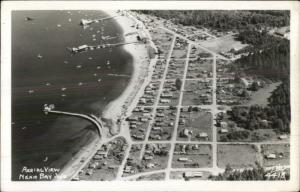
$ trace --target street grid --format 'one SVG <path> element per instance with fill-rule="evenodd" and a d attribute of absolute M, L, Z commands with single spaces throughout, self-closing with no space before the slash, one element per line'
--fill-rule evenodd
<path fill-rule="evenodd" d="M 263 144 L 290 144 L 286 141 L 266 142 L 218 142 L 217 137 L 216 115 L 223 110 L 219 110 L 216 100 L 217 78 L 217 71 L 216 67 L 217 59 L 222 59 L 229 60 L 221 55 L 210 50 L 193 41 L 192 41 L 181 35 L 164 27 L 159 27 L 156 29 L 164 30 L 173 35 L 171 45 L 167 55 L 165 67 L 162 78 L 153 80 L 149 79 L 153 82 L 160 82 L 157 96 L 156 94 L 154 105 L 150 106 L 145 105 L 144 107 L 149 107 L 153 108 L 152 113 L 152 117 L 147 128 L 144 141 L 133 141 L 130 136 L 130 132 L 127 126 L 121 128 L 120 133 L 110 138 L 105 138 L 98 143 L 98 147 L 120 136 L 124 137 L 128 145 L 125 151 L 124 157 L 122 162 L 118 169 L 116 180 L 134 180 L 141 176 L 145 176 L 157 173 L 165 173 L 165 180 L 170 180 L 170 173 L 174 171 L 204 171 L 209 172 L 215 175 L 223 172 L 224 168 L 217 167 L 217 149 L 218 145 L 228 145 L 232 144 L 236 145 L 245 144 L 250 144 L 255 145 L 259 150 Z M 195 46 L 211 54 L 212 54 L 213 64 L 212 68 L 213 70 L 213 78 L 205 78 L 213 81 L 212 90 L 212 104 L 208 105 L 190 105 L 194 107 L 199 107 L 202 109 L 209 109 L 213 117 L 212 130 L 212 141 L 181 141 L 177 140 L 177 132 L 181 106 L 183 108 L 182 101 L 185 82 L 188 80 L 201 80 L 204 78 L 196 78 L 190 79 L 186 78 L 188 69 L 190 52 L 192 46 Z M 177 60 L 185 60 L 184 68 L 184 72 L 182 80 L 182 85 L 180 90 L 179 101 L 176 107 L 176 115 L 173 133 L 170 140 L 149 141 L 149 137 L 152 126 L 155 120 L 155 116 L 158 108 L 165 108 L 170 106 L 163 106 L 159 105 L 160 96 L 163 90 L 164 82 L 176 79 L 166 79 L 166 77 L 170 61 L 175 58 L 171 58 L 176 40 L 177 37 L 187 42 L 187 51 L 186 58 L 182 59 L 174 59 Z M 171 146 L 168 157 L 167 167 L 163 169 L 137 173 L 129 176 L 122 176 L 131 147 L 134 144 L 138 144 L 142 145 L 139 159 L 142 159 L 145 151 L 145 146 L 152 143 L 153 144 L 170 144 Z M 176 144 L 209 144 L 212 148 L 212 167 L 202 168 L 173 168 L 172 165 L 174 149 Z M 77 169 L 71 178 L 75 177 L 84 166 L 84 164 Z M 92 159 L 91 155 L 88 159 Z M 156 56 L 156 61 L 158 60 Z"/>

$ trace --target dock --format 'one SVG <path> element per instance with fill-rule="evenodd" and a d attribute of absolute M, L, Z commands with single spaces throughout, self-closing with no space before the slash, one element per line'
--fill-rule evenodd
<path fill-rule="evenodd" d="M 93 23 L 95 23 L 110 19 L 120 16 L 118 15 L 114 16 L 108 17 L 97 19 L 81 19 L 80 24 L 81 25 L 84 27 L 86 27 Z"/>
<path fill-rule="evenodd" d="M 134 42 L 118 43 L 112 44 L 108 44 L 107 42 L 107 44 L 91 45 L 82 45 L 77 47 L 67 48 L 67 49 L 73 53 L 77 53 L 86 51 L 91 50 L 99 49 L 110 48 L 116 47 L 128 44 L 140 43 L 140 41 L 134 41 Z"/>
<path fill-rule="evenodd" d="M 92 114 L 91 115 L 79 114 L 81 113 L 66 112 L 62 111 L 54 110 L 54 106 L 53 104 L 47 105 L 49 104 L 45 104 L 43 110 L 46 115 L 50 114 L 48 113 L 57 114 L 66 115 L 75 117 L 79 117 L 87 120 L 91 122 L 97 127 L 98 131 L 100 137 L 104 135 L 102 130 L 104 126 L 103 125 L 102 120 L 101 122 L 100 118 L 99 118 Z"/>

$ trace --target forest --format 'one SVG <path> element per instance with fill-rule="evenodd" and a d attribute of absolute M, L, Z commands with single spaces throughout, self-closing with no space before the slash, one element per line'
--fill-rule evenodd
<path fill-rule="evenodd" d="M 238 35 L 237 39 L 244 43 L 251 44 L 246 49 L 240 51 L 246 51 L 252 53 L 247 56 L 243 56 L 239 59 L 235 61 L 238 67 L 248 74 L 253 74 L 264 77 L 274 79 L 285 79 L 289 78 L 290 64 L 290 45 L 289 40 L 271 36 L 265 32 L 251 31 L 243 31 Z"/>
<path fill-rule="evenodd" d="M 245 107 L 237 106 L 232 108 L 232 110 L 227 112 L 231 120 L 235 122 L 237 126 L 242 127 L 248 130 L 263 129 L 274 129 L 278 133 L 290 133 L 290 121 L 291 115 L 290 108 L 289 81 L 285 81 L 274 90 L 271 96 L 268 100 L 269 100 L 269 105 L 266 107 L 255 105 L 249 107 Z"/>
<path fill-rule="evenodd" d="M 245 10 L 241 11 L 237 10 L 162 10 L 141 10 L 142 13 L 149 14 L 163 18 L 172 20 L 176 24 L 188 25 L 192 25 L 198 27 L 205 27 L 207 28 L 225 31 L 239 31 L 249 29 L 264 29 L 264 27 L 280 27 L 289 25 L 290 17 L 290 11 L 275 11 Z"/>

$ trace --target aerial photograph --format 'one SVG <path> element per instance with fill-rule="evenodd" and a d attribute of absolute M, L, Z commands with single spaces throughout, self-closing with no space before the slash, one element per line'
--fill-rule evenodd
<path fill-rule="evenodd" d="M 11 103 L 12 107 L 11 120 L 11 181 L 18 181 L 174 181 L 179 180 L 186 181 L 205 180 L 216 181 L 235 180 L 239 181 L 276 180 L 290 180 L 290 130 L 291 118 L 290 95 L 290 10 L 12 10 L 11 15 Z"/>

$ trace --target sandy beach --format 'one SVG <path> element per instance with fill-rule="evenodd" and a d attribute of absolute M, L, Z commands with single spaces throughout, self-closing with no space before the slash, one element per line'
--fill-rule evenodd
<path fill-rule="evenodd" d="M 132 55 L 133 59 L 133 67 L 134 69 L 129 84 L 120 96 L 106 106 L 102 113 L 102 118 L 109 119 L 116 123 L 117 120 L 124 116 L 126 112 L 130 111 L 131 106 L 134 106 L 135 101 L 137 102 L 136 98 L 138 93 L 145 84 L 145 80 L 149 75 L 149 71 L 150 59 L 148 51 L 149 47 L 149 44 L 137 43 L 132 44 L 126 44 L 123 48 Z M 140 33 L 145 29 L 141 26 L 139 26 L 139 30 L 135 27 L 138 21 L 131 15 L 126 12 L 123 16 L 120 16 L 115 18 L 123 30 L 123 36 L 127 34 L 136 32 Z M 125 36 L 125 42 L 136 42 L 137 40 L 136 35 Z M 112 16 L 118 15 L 122 14 L 115 11 L 105 11 L 105 12 Z M 118 129 L 117 126 L 112 126 L 111 129 Z M 112 130 L 112 132 L 117 132 L 120 130 Z"/>
<path fill-rule="evenodd" d="M 111 130 L 103 130 L 107 134 L 99 139 L 96 139 L 77 153 L 63 168 L 55 180 L 70 180 L 78 173 L 97 151 L 101 145 L 107 141 L 113 132 L 116 138 L 120 132 L 129 131 L 127 125 L 124 124 L 117 126 L 117 119 L 123 119 L 130 114 L 132 110 L 138 103 L 138 99 L 143 93 L 145 86 L 150 82 L 152 70 L 156 60 L 150 59 L 149 52 L 150 46 L 154 48 L 153 42 L 151 42 L 146 44 L 140 43 L 133 43 L 124 45 L 123 48 L 133 56 L 133 71 L 132 76 L 128 85 L 121 95 L 116 99 L 109 103 L 104 109 L 100 118 L 111 120 L 112 124 L 107 128 Z M 119 13 L 116 11 L 104 11 L 111 16 L 120 15 L 115 18 L 118 23 L 122 28 L 124 37 L 126 42 L 137 42 L 136 35 L 131 35 L 125 36 L 126 34 L 144 31 L 151 41 L 150 35 L 145 29 L 142 23 L 139 23 L 140 27 L 136 29 L 136 25 L 139 21 L 133 16 L 127 13 L 123 14 Z"/>

